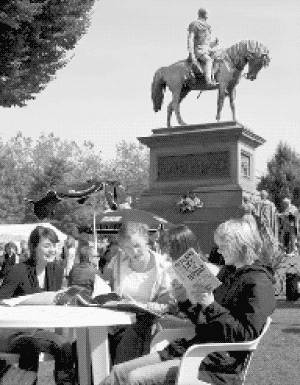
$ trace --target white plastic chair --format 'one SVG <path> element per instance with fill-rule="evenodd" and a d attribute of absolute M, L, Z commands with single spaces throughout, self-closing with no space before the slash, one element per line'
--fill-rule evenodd
<path fill-rule="evenodd" d="M 213 352 L 228 351 L 249 351 L 250 353 L 247 357 L 244 363 L 242 372 L 241 374 L 242 384 L 244 384 L 247 372 L 249 368 L 253 353 L 256 349 L 260 341 L 268 329 L 272 321 L 271 317 L 268 317 L 265 325 L 259 337 L 252 341 L 241 342 L 237 343 L 211 343 L 198 345 L 194 345 L 188 349 L 182 357 L 176 382 L 176 385 L 213 385 L 197 379 L 199 367 L 203 359 L 209 354 Z M 193 328 L 186 328 L 184 329 L 167 329 L 160 332 L 153 338 L 151 346 L 151 353 L 164 348 L 168 343 L 177 338 L 191 338 L 195 334 Z"/>

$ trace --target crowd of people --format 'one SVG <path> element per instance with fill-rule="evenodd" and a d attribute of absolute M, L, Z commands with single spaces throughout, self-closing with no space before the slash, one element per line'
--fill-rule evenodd
<path fill-rule="evenodd" d="M 242 205 L 241 204 L 242 215 L 248 215 L 253 217 L 256 219 L 266 227 L 272 236 L 276 238 L 282 246 L 286 253 L 291 255 L 298 252 L 298 237 L 300 236 L 299 227 L 300 213 L 296 206 L 292 203 L 291 199 L 287 197 L 282 200 L 282 212 L 278 211 L 274 203 L 269 198 L 267 191 L 263 190 L 257 195 L 244 194 Z"/>
<path fill-rule="evenodd" d="M 44 291 L 60 291 L 74 285 L 84 288 L 92 297 L 104 291 L 116 293 L 120 296 L 141 302 L 161 316 L 138 314 L 134 325 L 110 327 L 109 342 L 112 369 L 110 375 L 100 384 L 174 384 L 181 357 L 188 347 L 196 343 L 215 342 L 233 342 L 251 340 L 258 337 L 268 317 L 275 310 L 275 299 L 272 267 L 260 259 L 263 243 L 258 227 L 246 214 L 244 217 L 227 221 L 219 225 L 214 234 L 215 247 L 208 258 L 201 252 L 196 235 L 184 224 L 172 225 L 158 236 L 153 236 L 146 224 L 131 222 L 124 223 L 115 237 L 102 243 L 101 258 L 95 258 L 97 254 L 92 240 L 87 238 L 76 240 L 69 237 L 65 243 L 62 254 L 58 256 L 58 239 L 54 230 L 41 225 L 33 230 L 28 241 L 28 255 L 25 260 L 5 267 L 3 274 L 3 282 L 0 288 L 0 299 L 24 295 Z M 49 353 L 55 357 L 54 379 L 57 385 L 69 385 L 77 383 L 76 341 L 52 331 L 37 329 L 30 330 L 0 329 L 1 351 L 20 353 L 19 369 L 37 373 L 39 352 Z M 219 266 L 214 270 L 223 284 L 213 292 L 197 293 L 197 303 L 191 300 L 184 286 L 169 276 L 169 266 L 190 248 L 194 248 L 201 259 L 212 266 Z M 239 384 L 240 372 L 246 353 L 234 352 L 224 354 L 218 353 L 209 355 L 199 367 L 199 378 L 217 384 Z M 163 328 L 191 326 L 195 327 L 195 337 L 189 340 L 177 340 L 158 352 L 150 355 L 150 344 L 155 333 Z"/>
<path fill-rule="evenodd" d="M 13 265 L 17 263 L 22 262 L 26 260 L 28 256 L 27 242 L 21 242 L 18 244 L 12 241 L 8 241 L 10 242 L 0 244 L 0 281 L 3 279 L 4 273 L 7 268 L 11 265 Z"/>

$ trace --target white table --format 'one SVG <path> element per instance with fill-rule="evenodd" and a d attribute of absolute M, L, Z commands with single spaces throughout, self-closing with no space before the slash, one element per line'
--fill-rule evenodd
<path fill-rule="evenodd" d="M 75 328 L 76 331 L 80 385 L 91 385 L 91 363 L 93 368 L 93 374 L 94 384 L 97 385 L 109 372 L 110 366 L 108 346 L 108 326 L 125 324 L 131 324 L 135 322 L 135 315 L 130 313 L 121 312 L 93 307 L 49 306 L 38 305 L 32 306 L 16 306 L 12 307 L 4 306 L 0 306 L 0 328 Z"/>

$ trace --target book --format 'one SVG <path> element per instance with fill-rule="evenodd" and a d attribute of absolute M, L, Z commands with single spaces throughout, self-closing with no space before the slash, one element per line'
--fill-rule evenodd
<path fill-rule="evenodd" d="M 92 297 L 88 295 L 87 296 L 85 292 L 78 292 L 77 294 L 76 292 L 77 303 L 80 307 L 80 305 L 85 306 L 92 306 L 101 307 L 106 303 L 110 301 L 117 301 L 121 299 L 121 298 L 117 293 L 113 292 L 97 295 L 99 296 L 93 297 Z"/>
<path fill-rule="evenodd" d="M 169 269 L 169 273 L 172 280 L 176 279 L 184 286 L 187 291 L 188 296 L 191 301 L 195 303 L 197 302 L 197 293 L 211 292 L 223 283 L 216 277 L 219 270 L 213 265 L 202 260 L 199 254 L 192 248 L 189 248 L 181 257 L 174 261 Z"/>
<path fill-rule="evenodd" d="M 85 289 L 78 286 L 71 286 L 71 287 L 57 291 L 47 291 L 20 296 L 7 299 L 3 299 L 0 301 L 0 305 L 9 306 L 15 306 L 38 305 L 77 305 L 78 295 L 81 295 L 81 297 L 87 299 L 85 300 L 93 302 L 92 298 Z M 97 304 L 94 305 L 97 306 Z"/>
<path fill-rule="evenodd" d="M 151 307 L 149 307 L 147 303 L 144 303 L 138 302 L 132 299 L 126 298 L 122 298 L 121 300 L 115 301 L 109 301 L 103 304 L 101 307 L 113 310 L 129 312 L 133 312 L 136 314 L 146 314 L 157 317 L 161 317 L 163 313 L 163 307 L 162 309 L 158 303 L 157 306 L 158 305 L 155 310 L 155 306 Z M 156 304 L 151 303 L 151 305 L 155 305 Z"/>
<path fill-rule="evenodd" d="M 161 316 L 167 305 L 153 304 L 152 302 L 150 306 L 145 303 L 141 303 L 134 300 L 133 298 L 123 297 L 114 292 L 99 295 L 93 298 L 86 289 L 78 286 L 73 286 L 56 292 L 52 291 L 38 293 L 7 299 L 0 300 L 0 305 L 7 306 L 45 305 L 74 306 L 81 306 L 96 307 L 129 312 L 133 312 L 136 314 L 146 314 L 158 317 Z"/>
<path fill-rule="evenodd" d="M 152 303 L 149 305 L 146 303 L 142 303 L 135 300 L 131 296 L 126 297 L 122 297 L 114 292 L 110 292 L 112 293 L 102 294 L 97 296 L 93 298 L 87 298 L 78 293 L 77 298 L 80 304 L 84 306 L 95 306 L 99 307 L 113 310 L 129 312 L 133 312 L 136 314 L 146 314 L 151 315 L 157 317 L 161 316 L 164 311 L 167 307 L 167 305 L 156 304 Z"/>

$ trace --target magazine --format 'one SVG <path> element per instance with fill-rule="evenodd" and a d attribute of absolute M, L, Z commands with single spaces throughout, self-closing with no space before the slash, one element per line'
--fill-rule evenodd
<path fill-rule="evenodd" d="M 190 248 L 189 250 L 178 259 L 172 262 L 172 265 L 169 270 L 170 275 L 172 280 L 176 279 L 186 288 L 188 296 L 192 302 L 197 302 L 197 293 L 210 292 L 216 289 L 222 283 L 216 276 L 218 269 L 212 269 L 209 263 L 204 262 L 194 249 Z"/>

